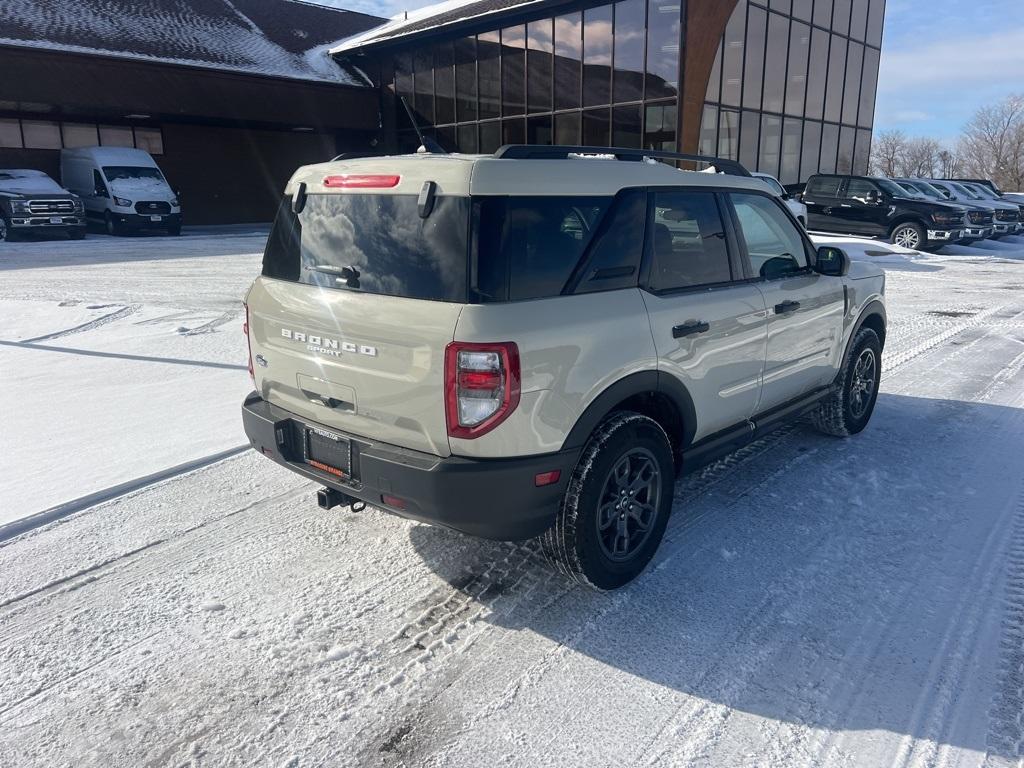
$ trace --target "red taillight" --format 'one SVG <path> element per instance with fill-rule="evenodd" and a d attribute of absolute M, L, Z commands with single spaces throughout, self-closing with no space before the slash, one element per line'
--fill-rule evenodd
<path fill-rule="evenodd" d="M 323 185 L 328 188 L 392 188 L 398 185 L 401 177 L 397 175 L 370 174 L 358 175 L 343 174 L 324 177 Z"/>
<path fill-rule="evenodd" d="M 245 311 L 246 318 L 243 327 L 243 331 L 246 337 L 247 342 L 248 360 L 248 370 L 251 380 L 255 383 L 253 360 L 251 349 L 251 342 L 249 333 L 250 327 L 250 316 L 249 309 L 247 304 L 243 304 Z"/>
<path fill-rule="evenodd" d="M 476 438 L 492 430 L 505 420 L 518 406 L 521 391 L 519 354 L 516 344 L 511 342 L 491 343 L 453 342 L 446 347 L 445 358 L 446 421 L 449 436 L 467 439 Z"/>

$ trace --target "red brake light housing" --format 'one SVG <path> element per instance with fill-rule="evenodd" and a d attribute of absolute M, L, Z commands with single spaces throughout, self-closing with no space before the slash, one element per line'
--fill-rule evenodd
<path fill-rule="evenodd" d="M 512 342 L 480 343 L 452 342 L 445 349 L 445 399 L 447 432 L 450 437 L 473 439 L 490 432 L 508 418 L 519 404 L 521 392 L 521 373 L 518 346 Z"/>
<path fill-rule="evenodd" d="M 375 174 L 343 174 L 326 176 L 323 181 L 324 187 L 331 188 L 394 188 L 400 183 L 400 175 Z"/>

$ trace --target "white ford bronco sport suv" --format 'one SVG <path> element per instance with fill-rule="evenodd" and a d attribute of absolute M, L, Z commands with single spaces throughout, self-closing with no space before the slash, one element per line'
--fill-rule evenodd
<path fill-rule="evenodd" d="M 243 402 L 244 427 L 254 449 L 321 485 L 320 506 L 371 505 L 406 517 L 501 541 L 541 536 L 547 556 L 566 574 L 602 589 L 615 588 L 638 576 L 657 550 L 671 512 L 675 473 L 707 462 L 804 413 L 829 435 L 852 435 L 866 426 L 877 398 L 886 325 L 883 273 L 835 248 L 816 249 L 783 203 L 735 162 L 652 151 L 579 147 L 507 146 L 487 156 L 425 154 L 342 160 L 300 168 L 290 180 L 267 245 L 261 273 L 246 296 L 250 369 L 257 389 Z M 650 158 L 701 160 L 725 173 L 686 172 Z"/>

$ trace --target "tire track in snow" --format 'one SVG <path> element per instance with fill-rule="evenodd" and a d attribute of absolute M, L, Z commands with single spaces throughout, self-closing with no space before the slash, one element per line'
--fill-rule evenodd
<path fill-rule="evenodd" d="M 1024 493 L 1018 500 L 1013 534 L 1009 544 L 1008 572 L 1004 589 L 1004 613 L 1001 625 L 1001 636 L 997 688 L 990 703 L 987 741 L 988 754 L 983 768 L 1008 768 L 1012 759 L 1024 757 L 1024 728 L 1020 710 L 1021 702 L 1024 698 Z"/>
<path fill-rule="evenodd" d="M 21 343 L 27 344 L 53 340 L 79 333 L 87 332 L 130 316 L 136 313 L 141 309 L 141 305 L 129 305 L 95 319 L 71 328 L 32 338 L 21 340 Z"/>

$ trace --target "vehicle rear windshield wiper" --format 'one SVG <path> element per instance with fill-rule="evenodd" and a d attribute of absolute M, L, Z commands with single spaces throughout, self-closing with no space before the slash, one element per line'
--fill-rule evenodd
<path fill-rule="evenodd" d="M 312 271 L 316 271 L 334 276 L 340 281 L 344 280 L 349 288 L 359 288 L 359 280 L 360 274 L 359 270 L 352 266 L 338 267 L 333 265 L 319 264 L 315 264 L 308 267 Z"/>

